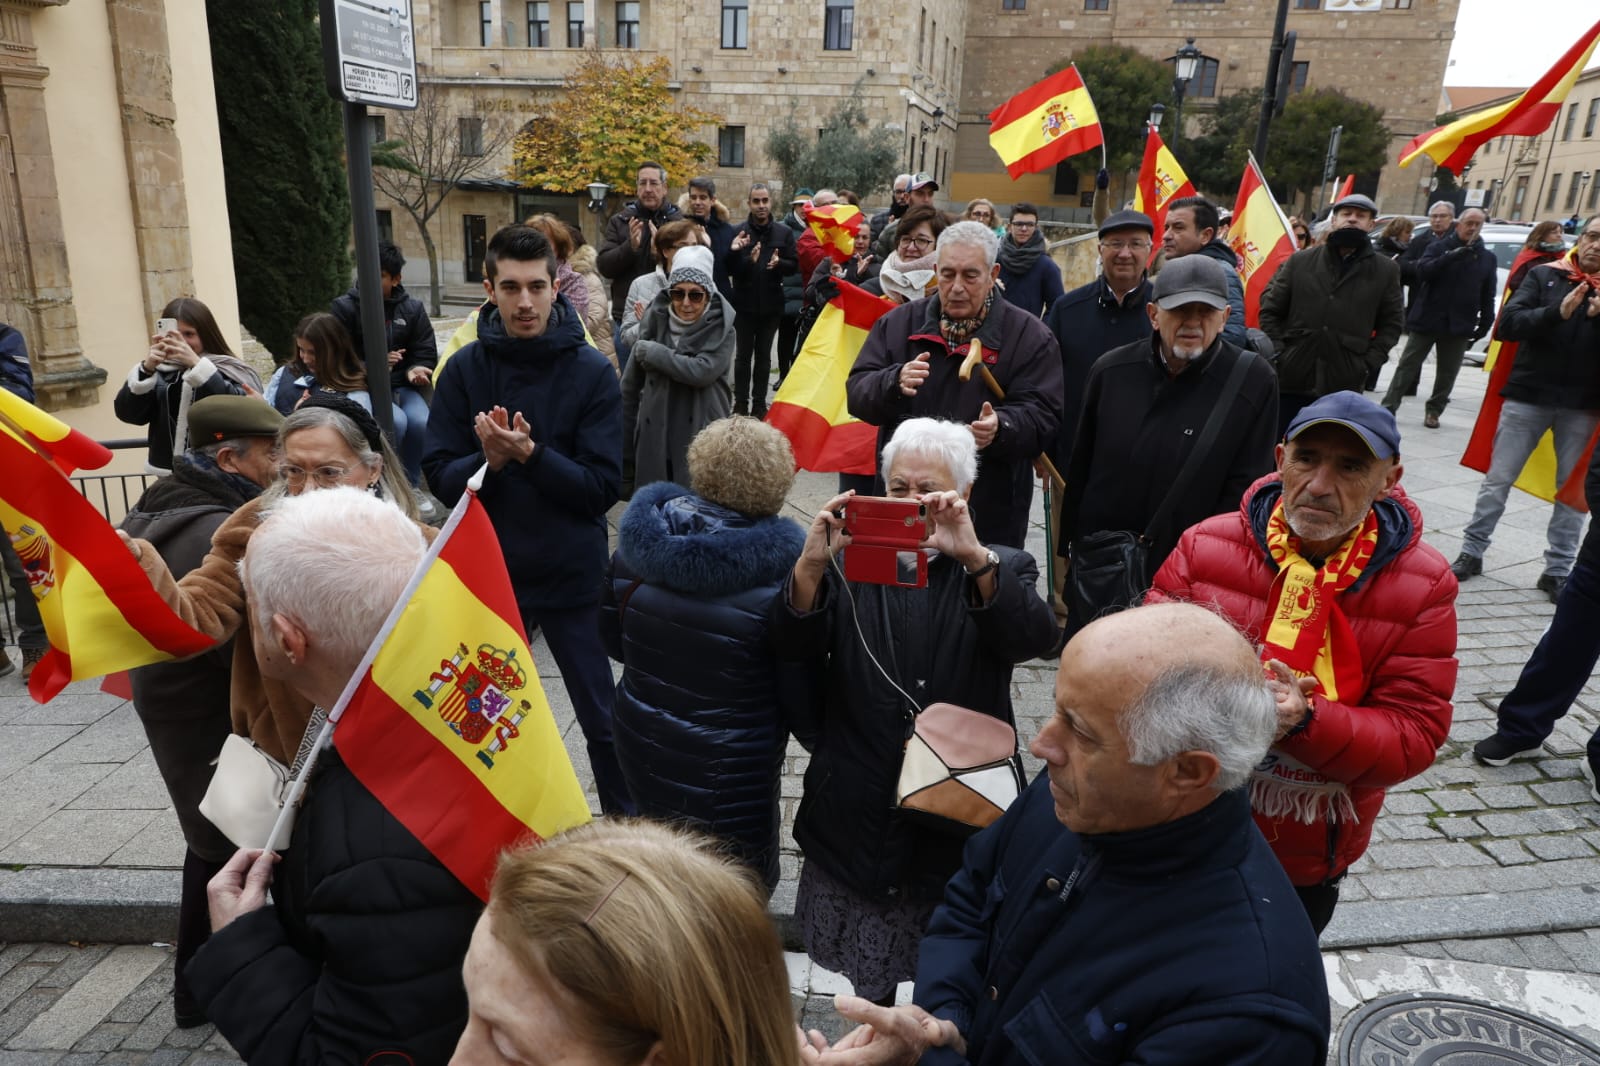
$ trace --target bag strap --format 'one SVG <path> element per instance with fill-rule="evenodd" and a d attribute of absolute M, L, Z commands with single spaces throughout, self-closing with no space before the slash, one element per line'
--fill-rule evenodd
<path fill-rule="evenodd" d="M 1237 356 L 1217 402 L 1204 426 L 1200 437 L 1141 537 L 1147 543 L 1151 541 L 1156 531 L 1162 529 L 1170 518 L 1182 491 L 1196 473 L 1213 446 L 1234 400 L 1240 391 L 1250 363 L 1254 357 L 1252 353 L 1240 351 Z"/>

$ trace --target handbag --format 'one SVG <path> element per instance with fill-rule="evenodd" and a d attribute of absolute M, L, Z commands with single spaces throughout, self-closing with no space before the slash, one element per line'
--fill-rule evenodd
<path fill-rule="evenodd" d="M 1209 457 L 1222 424 L 1240 389 L 1253 357 L 1248 353 L 1240 353 L 1196 443 L 1143 533 L 1112 530 L 1098 531 L 1073 540 L 1065 590 L 1069 618 L 1076 629 L 1100 617 L 1129 608 L 1139 603 L 1152 584 L 1150 549 L 1157 534 L 1166 527 L 1181 492 Z"/>
<path fill-rule="evenodd" d="M 290 768 L 270 756 L 247 737 L 232 733 L 224 741 L 213 776 L 198 810 L 238 847 L 278 850 L 285 846 L 292 832 L 293 814 L 288 819 L 279 841 L 269 842 L 267 838 L 279 816 L 292 779 Z"/>
<path fill-rule="evenodd" d="M 1014 727 L 1001 719 L 949 703 L 933 703 L 914 716 L 896 786 L 896 806 L 907 815 L 933 829 L 959 836 L 968 836 L 996 821 L 1019 795 L 1026 782 Z"/>

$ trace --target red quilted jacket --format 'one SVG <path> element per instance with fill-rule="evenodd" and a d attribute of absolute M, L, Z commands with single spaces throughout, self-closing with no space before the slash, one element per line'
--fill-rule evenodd
<path fill-rule="evenodd" d="M 1378 501 L 1379 543 L 1367 571 L 1338 601 L 1359 643 L 1368 688 L 1349 702 L 1335 702 L 1313 694 L 1314 713 L 1308 728 L 1274 747 L 1298 762 L 1348 786 L 1358 820 L 1354 825 L 1332 818 L 1307 824 L 1292 818 L 1257 815 L 1255 820 L 1295 885 L 1313 885 L 1340 874 L 1366 850 L 1386 789 L 1430 767 L 1450 728 L 1456 671 L 1457 624 L 1454 603 L 1459 588 L 1442 554 L 1422 541 L 1422 514 L 1398 486 L 1387 499 Z M 1187 530 L 1157 575 L 1146 602 L 1180 600 L 1215 605 L 1254 641 L 1260 638 L 1275 570 L 1264 544 L 1265 523 L 1282 491 L 1276 472 L 1259 480 L 1245 493 L 1239 512 L 1213 517 Z"/>

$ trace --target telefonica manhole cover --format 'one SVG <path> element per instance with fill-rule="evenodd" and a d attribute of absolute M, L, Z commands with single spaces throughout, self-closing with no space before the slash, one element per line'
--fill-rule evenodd
<path fill-rule="evenodd" d="M 1554 1025 L 1516 1010 L 1454 996 L 1421 994 L 1392 995 L 1366 1004 L 1348 1019 L 1340 1043 L 1339 1066 L 1600 1066 L 1600 1048 Z"/>

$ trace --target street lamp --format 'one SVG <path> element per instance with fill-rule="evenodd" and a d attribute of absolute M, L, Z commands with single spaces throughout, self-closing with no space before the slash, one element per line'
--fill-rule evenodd
<path fill-rule="evenodd" d="M 1191 37 L 1186 39 L 1185 45 L 1178 49 L 1174 57 L 1175 63 L 1175 75 L 1173 83 L 1173 90 L 1176 106 L 1174 127 L 1172 141 L 1176 145 L 1182 133 L 1182 109 L 1188 86 L 1195 74 L 1203 53 L 1195 45 L 1195 39 Z"/>
<path fill-rule="evenodd" d="M 588 184 L 587 191 L 589 198 L 589 210 L 598 215 L 604 210 L 606 198 L 611 190 L 611 186 L 606 183 L 597 181 Z"/>
<path fill-rule="evenodd" d="M 1149 129 L 1159 130 L 1160 125 L 1166 109 L 1164 105 L 1158 102 L 1152 105 L 1147 121 Z"/>

